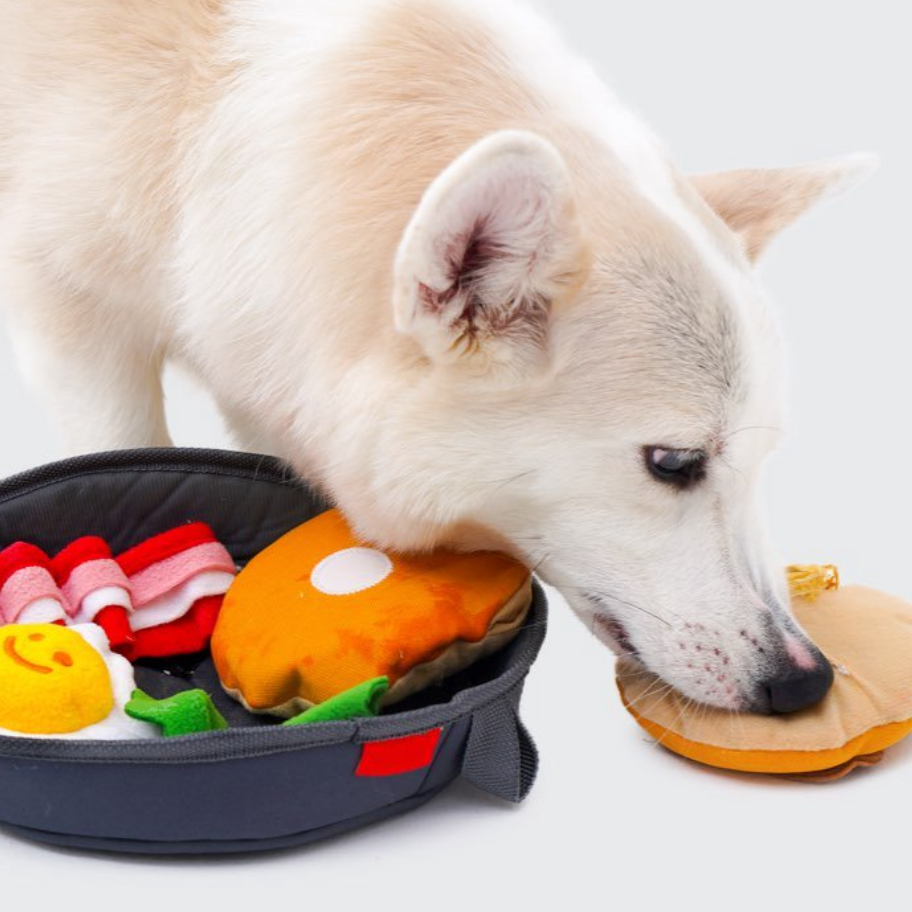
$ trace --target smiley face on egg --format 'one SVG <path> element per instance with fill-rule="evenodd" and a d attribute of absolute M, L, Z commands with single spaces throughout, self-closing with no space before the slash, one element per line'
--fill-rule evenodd
<path fill-rule="evenodd" d="M 130 718 L 123 712 L 134 688 L 133 669 L 125 659 L 110 651 L 105 633 L 93 623 L 65 627 L 53 624 L 11 624 L 0 628 L 0 734 L 19 736 L 122 739 L 151 737 L 156 734 L 153 727 Z"/>

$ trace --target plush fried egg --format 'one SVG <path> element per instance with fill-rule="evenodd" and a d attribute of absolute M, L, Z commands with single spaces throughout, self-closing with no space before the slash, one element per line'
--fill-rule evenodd
<path fill-rule="evenodd" d="M 123 710 L 135 686 L 132 666 L 127 660 L 111 651 L 104 631 L 94 623 L 65 627 L 54 624 L 12 624 L 0 627 L 0 735 L 89 739 L 135 739 L 158 736 L 157 727 L 130 718 Z"/>

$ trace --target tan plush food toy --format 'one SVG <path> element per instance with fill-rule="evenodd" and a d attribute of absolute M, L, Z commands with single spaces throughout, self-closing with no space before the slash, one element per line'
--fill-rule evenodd
<path fill-rule="evenodd" d="M 669 750 L 707 765 L 741 771 L 785 774 L 822 781 L 839 778 L 856 767 L 874 765 L 884 750 L 912 732 L 912 607 L 901 599 L 859 586 L 840 587 L 833 568 L 792 568 L 793 610 L 799 622 L 837 670 L 833 687 L 820 704 L 790 715 L 764 716 L 691 705 L 679 693 L 666 693 L 659 680 L 628 659 L 618 662 L 617 681 L 624 704 L 640 725 Z"/>
<path fill-rule="evenodd" d="M 212 640 L 212 654 L 224 688 L 250 710 L 290 717 L 367 680 L 386 675 L 390 685 L 383 704 L 398 700 L 507 644 L 522 623 L 531 602 L 531 574 L 520 562 L 494 551 L 466 554 L 443 550 L 412 557 L 383 552 L 356 540 L 339 511 L 330 510 L 294 529 L 257 556 L 240 573 L 225 599 Z"/>

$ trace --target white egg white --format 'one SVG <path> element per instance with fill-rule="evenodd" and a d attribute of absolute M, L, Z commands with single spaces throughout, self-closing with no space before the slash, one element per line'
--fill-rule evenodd
<path fill-rule="evenodd" d="M 68 628 L 83 637 L 101 656 L 108 670 L 113 693 L 114 705 L 109 715 L 101 721 L 73 732 L 49 734 L 27 733 L 0 728 L 0 735 L 17 737 L 92 740 L 128 740 L 160 737 L 161 732 L 158 726 L 130 718 L 123 709 L 130 699 L 135 686 L 133 667 L 128 660 L 111 650 L 104 629 L 93 623 L 74 624 Z"/>

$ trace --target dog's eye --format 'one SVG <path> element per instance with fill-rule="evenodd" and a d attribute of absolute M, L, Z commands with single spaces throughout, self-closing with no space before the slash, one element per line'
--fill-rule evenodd
<path fill-rule="evenodd" d="M 674 449 L 657 446 L 648 446 L 644 451 L 646 466 L 652 477 L 661 482 L 681 488 L 688 488 L 705 478 L 707 457 L 702 450 Z"/>

